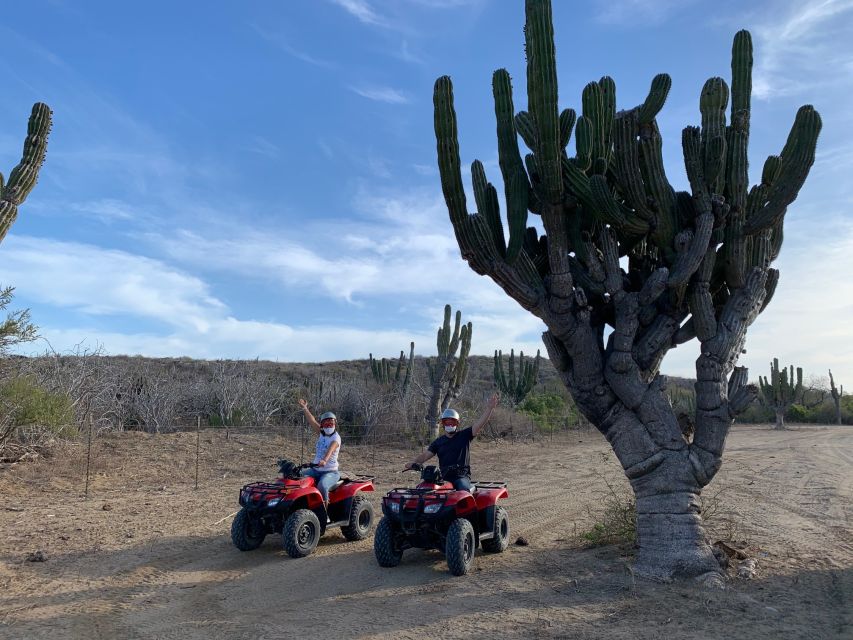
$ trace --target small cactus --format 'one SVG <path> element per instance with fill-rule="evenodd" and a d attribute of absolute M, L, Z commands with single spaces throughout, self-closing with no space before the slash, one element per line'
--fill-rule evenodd
<path fill-rule="evenodd" d="M 836 417 L 836 424 L 841 425 L 842 423 L 841 408 L 840 402 L 843 395 L 843 385 L 838 388 L 835 385 L 831 370 L 829 370 L 830 386 L 831 386 L 830 391 L 835 407 Z"/>
<path fill-rule="evenodd" d="M 536 384 L 540 362 L 540 353 L 538 349 L 534 362 L 524 362 L 524 352 L 520 352 L 518 362 L 518 373 L 516 373 L 514 350 L 511 349 L 506 374 L 504 371 L 502 351 L 497 350 L 494 356 L 494 375 L 495 383 L 504 398 L 508 400 L 513 407 L 519 405 L 530 392 Z"/>
<path fill-rule="evenodd" d="M 379 384 L 386 387 L 392 388 L 404 395 L 407 393 L 413 376 L 414 350 L 415 345 L 413 341 L 410 344 L 410 353 L 407 359 L 402 349 L 392 374 L 392 362 L 384 357 L 380 360 L 376 360 L 371 353 L 369 359 L 371 374 L 374 380 Z"/>
<path fill-rule="evenodd" d="M 426 361 L 432 390 L 428 406 L 427 421 L 431 433 L 434 437 L 438 435 L 438 414 L 448 407 L 451 401 L 459 396 L 468 374 L 468 357 L 471 343 L 472 325 L 469 321 L 466 325 L 461 325 L 461 311 L 456 311 L 455 324 L 452 333 L 450 325 L 451 307 L 448 303 L 445 307 L 443 325 L 438 329 L 437 338 L 438 357 Z M 459 349 L 459 356 L 455 355 Z"/>

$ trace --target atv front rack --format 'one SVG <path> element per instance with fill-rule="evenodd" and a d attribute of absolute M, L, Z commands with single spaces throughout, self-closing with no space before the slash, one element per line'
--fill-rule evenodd
<path fill-rule="evenodd" d="M 240 504 L 265 503 L 271 498 L 281 496 L 288 491 L 285 486 L 279 483 L 253 482 L 243 486 L 240 493 Z"/>

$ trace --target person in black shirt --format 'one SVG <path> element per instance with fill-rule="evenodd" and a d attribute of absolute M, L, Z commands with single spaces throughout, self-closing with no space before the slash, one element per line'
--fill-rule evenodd
<path fill-rule="evenodd" d="M 418 455 L 412 463 L 407 464 L 404 470 L 410 470 L 414 464 L 420 464 L 437 455 L 442 476 L 447 480 L 453 483 L 454 489 L 470 491 L 472 486 L 470 479 L 470 460 L 469 451 L 471 442 L 478 434 L 488 421 L 493 410 L 497 405 L 500 399 L 500 393 L 495 393 L 490 397 L 482 414 L 472 427 L 459 430 L 459 415 L 455 410 L 447 409 L 442 413 L 441 420 L 445 433 L 430 444 L 425 451 Z"/>

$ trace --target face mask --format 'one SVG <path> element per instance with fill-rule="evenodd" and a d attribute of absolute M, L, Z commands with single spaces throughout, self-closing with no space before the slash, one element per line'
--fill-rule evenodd
<path fill-rule="evenodd" d="M 329 436 L 333 434 L 335 430 L 335 427 L 324 427 L 323 426 L 322 431 L 324 435 Z"/>
<path fill-rule="evenodd" d="M 447 434 L 452 434 L 456 433 L 456 432 L 458 428 L 459 427 L 455 426 L 446 425 L 445 427 L 444 425 L 444 429 Z"/>

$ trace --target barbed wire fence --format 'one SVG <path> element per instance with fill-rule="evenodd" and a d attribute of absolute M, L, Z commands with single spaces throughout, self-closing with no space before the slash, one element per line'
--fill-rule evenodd
<path fill-rule="evenodd" d="M 298 457 L 298 464 L 313 461 L 316 435 L 304 419 L 292 424 L 256 426 L 203 426 L 201 416 L 196 416 L 195 424 L 184 424 L 164 431 L 158 435 L 189 434 L 184 468 L 190 470 L 191 488 L 196 492 L 211 480 L 211 473 L 201 473 L 204 464 L 218 464 L 222 479 L 228 478 L 235 451 L 245 453 L 247 446 L 254 455 L 242 457 L 260 460 L 268 459 L 271 465 L 280 457 Z M 375 476 L 377 469 L 403 450 L 414 455 L 432 441 L 426 425 L 411 425 L 392 423 L 343 425 L 340 431 L 342 447 L 347 456 L 346 471 Z M 573 433 L 583 433 L 594 429 L 584 418 L 572 419 L 564 416 L 559 418 L 520 421 L 515 424 L 486 425 L 478 440 L 510 446 L 547 441 L 550 447 L 556 438 L 569 446 L 572 440 L 561 437 Z M 80 431 L 84 438 L 85 458 L 83 485 L 83 498 L 88 499 L 96 492 L 92 480 L 96 458 L 103 454 L 97 441 L 116 431 L 97 427 L 91 419 Z M 247 471 L 243 468 L 234 471 Z"/>

